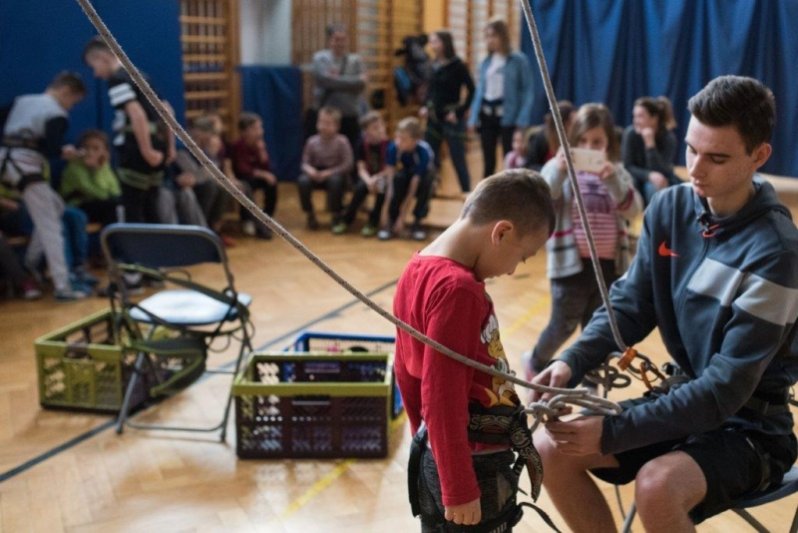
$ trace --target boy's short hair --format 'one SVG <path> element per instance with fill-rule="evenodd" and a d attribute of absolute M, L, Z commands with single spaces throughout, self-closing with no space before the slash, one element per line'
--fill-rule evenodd
<path fill-rule="evenodd" d="M 62 71 L 53 78 L 53 79 L 47 87 L 52 89 L 67 88 L 72 94 L 79 95 L 85 95 L 87 91 L 81 75 L 75 72 L 67 71 Z"/>
<path fill-rule="evenodd" d="M 361 118 L 359 122 L 361 129 L 365 130 L 370 126 L 375 123 L 383 120 L 380 112 L 372 110 L 368 112 Z"/>
<path fill-rule="evenodd" d="M 467 199 L 461 213 L 461 218 L 468 218 L 474 223 L 480 225 L 507 219 L 517 227 L 522 235 L 528 235 L 544 226 L 548 229 L 549 235 L 554 229 L 556 216 L 549 186 L 539 173 L 526 169 L 511 169 L 500 172 L 481 181 Z"/>
<path fill-rule="evenodd" d="M 688 101 L 688 108 L 691 114 L 703 124 L 714 127 L 734 126 L 742 138 L 749 154 L 761 144 L 770 141 L 775 125 L 776 108 L 774 95 L 769 88 L 757 80 L 749 77 L 728 75 L 715 78 Z"/>
<path fill-rule="evenodd" d="M 243 131 L 247 129 L 258 121 L 262 121 L 261 117 L 257 113 L 249 112 L 242 112 L 239 116 L 238 123 L 238 127 L 239 131 Z"/>
<path fill-rule="evenodd" d="M 337 108 L 330 106 L 324 106 L 319 109 L 319 115 L 324 114 L 330 117 L 340 126 L 342 115 L 341 111 Z"/>
<path fill-rule="evenodd" d="M 96 129 L 88 129 L 83 132 L 80 136 L 78 142 L 78 147 L 84 147 L 87 142 L 92 139 L 100 141 L 105 147 L 107 151 L 109 148 L 109 139 L 107 134 L 103 131 Z"/>
<path fill-rule="evenodd" d="M 420 121 L 414 117 L 406 117 L 397 124 L 396 131 L 399 132 L 404 133 L 417 140 L 421 139 L 423 134 Z"/>
<path fill-rule="evenodd" d="M 113 53 L 109 46 L 104 41 L 101 36 L 97 35 L 92 38 L 85 46 L 82 54 L 82 58 L 84 62 L 86 62 L 88 55 L 94 52 L 103 52 L 108 53 L 113 55 Z"/>

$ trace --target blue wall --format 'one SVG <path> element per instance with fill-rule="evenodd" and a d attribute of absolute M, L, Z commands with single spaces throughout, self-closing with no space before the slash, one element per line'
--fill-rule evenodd
<path fill-rule="evenodd" d="M 774 152 L 764 171 L 798 177 L 798 151 L 792 126 L 798 122 L 798 71 L 795 62 L 798 57 L 798 35 L 794 27 L 798 17 L 798 0 L 530 0 L 543 43 L 544 51 L 558 98 L 571 100 L 577 104 L 594 101 L 606 103 L 612 110 L 618 124 L 630 124 L 633 103 L 636 97 L 666 95 L 672 100 L 678 124 L 677 137 L 682 141 L 688 121 L 687 100 L 713 78 L 725 74 L 751 75 L 767 84 L 775 94 L 778 110 L 777 127 L 773 141 Z M 548 107 L 540 78 L 536 73 L 535 103 L 532 122 L 540 122 Z M 537 71 L 531 40 L 523 20 L 522 47 Z M 678 163 L 684 164 L 684 149 L 678 155 Z"/>
<path fill-rule="evenodd" d="M 81 56 L 86 42 L 96 33 L 77 2 L 73 0 L 7 0 L 0 3 L 0 106 L 9 103 L 19 94 L 41 92 L 56 73 L 65 69 L 78 71 L 83 75 L 89 90 L 87 97 L 73 109 L 68 137 L 72 141 L 84 129 L 95 126 L 110 132 L 112 112 L 108 99 L 106 82 L 93 79 L 91 71 L 83 64 Z M 155 90 L 175 107 L 178 117 L 182 120 L 185 105 L 180 41 L 179 0 L 93 0 L 95 7 L 134 63 L 148 75 Z"/>

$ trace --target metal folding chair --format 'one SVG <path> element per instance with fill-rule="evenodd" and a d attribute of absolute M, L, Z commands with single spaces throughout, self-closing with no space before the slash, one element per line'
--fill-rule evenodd
<path fill-rule="evenodd" d="M 122 433 L 125 425 L 140 429 L 203 432 L 221 431 L 220 438 L 224 443 L 232 396 L 232 387 L 228 394 L 222 420 L 212 427 L 192 427 L 135 423 L 128 419 L 133 392 L 146 378 L 146 386 L 152 396 L 174 394 L 205 373 L 237 374 L 245 353 L 252 350 L 249 329 L 249 305 L 252 297 L 236 291 L 224 248 L 218 236 L 205 227 L 151 224 L 113 224 L 105 228 L 101 236 L 101 244 L 108 263 L 111 286 L 109 293 L 114 321 L 126 348 L 136 352 L 136 361 L 117 420 L 117 433 Z M 205 370 L 207 351 L 213 340 L 220 337 L 239 340 L 240 344 L 233 371 Z M 186 268 L 207 263 L 220 265 L 223 276 L 222 288 L 216 288 L 194 281 Z M 156 285 L 163 285 L 163 289 L 139 301 L 135 300 L 125 280 L 127 276 L 143 277 Z"/>

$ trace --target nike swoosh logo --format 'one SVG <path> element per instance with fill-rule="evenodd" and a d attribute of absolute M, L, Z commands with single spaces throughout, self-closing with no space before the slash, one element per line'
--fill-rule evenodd
<path fill-rule="evenodd" d="M 660 245 L 658 251 L 659 255 L 663 257 L 679 257 L 679 254 L 668 248 L 668 246 L 664 240 Z"/>

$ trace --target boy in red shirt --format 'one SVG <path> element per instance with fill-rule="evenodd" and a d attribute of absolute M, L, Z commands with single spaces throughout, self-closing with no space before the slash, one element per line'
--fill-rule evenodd
<path fill-rule="evenodd" d="M 240 136 L 238 140 L 232 147 L 232 160 L 235 174 L 237 178 L 248 185 L 251 192 L 260 189 L 264 194 L 263 212 L 273 218 L 277 201 L 277 178 L 271 171 L 270 158 L 266 147 L 262 120 L 258 114 L 247 112 L 242 112 L 239 118 L 238 125 Z M 253 217 L 247 210 L 241 209 L 242 226 L 245 234 L 252 234 Z M 270 230 L 259 223 L 255 228 L 258 238 L 271 239 L 272 235 Z"/>
<path fill-rule="evenodd" d="M 507 430 L 486 440 L 472 425 L 482 415 L 520 413 L 519 399 L 511 384 L 462 365 L 398 330 L 394 370 L 414 435 L 414 450 L 411 454 L 409 491 L 414 514 L 421 514 L 422 530 L 447 531 L 455 525 L 480 525 L 491 529 L 505 524 L 511 528 L 521 516 L 514 500 L 519 476 L 513 469 L 514 458 Z M 537 173 L 522 169 L 504 171 L 481 182 L 467 200 L 458 220 L 434 241 L 410 260 L 398 284 L 394 302 L 394 315 L 440 343 L 479 362 L 507 371 L 508 367 L 491 301 L 486 293 L 484 279 L 514 272 L 519 263 L 534 255 L 547 240 L 554 225 L 554 211 L 548 186 Z M 529 446 L 520 452 L 526 461 L 535 451 Z"/>

